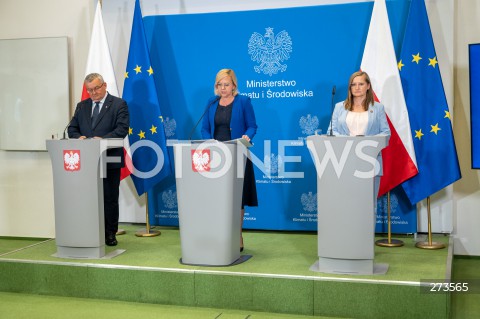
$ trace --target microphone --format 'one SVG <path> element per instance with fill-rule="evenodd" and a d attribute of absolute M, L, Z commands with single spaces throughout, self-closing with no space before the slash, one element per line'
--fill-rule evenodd
<path fill-rule="evenodd" d="M 75 110 L 74 114 L 71 119 L 68 123 L 63 132 L 63 136 L 62 140 L 68 139 L 66 137 L 66 131 L 70 125 L 72 123 L 73 119 L 77 113 L 79 108 L 78 105 Z"/>
<path fill-rule="evenodd" d="M 196 128 L 207 112 L 210 107 L 211 106 L 215 103 L 220 100 L 220 98 L 222 97 L 218 96 L 213 101 L 208 104 L 205 110 L 202 115 L 197 122 L 191 131 L 189 135 L 189 140 L 191 140 L 193 134 Z"/>
<path fill-rule="evenodd" d="M 332 89 L 331 106 L 331 114 L 330 127 L 330 131 L 329 136 L 334 136 L 333 133 L 333 126 L 332 119 L 333 121 L 334 104 L 334 98 L 336 91 L 336 86 L 334 85 Z"/>

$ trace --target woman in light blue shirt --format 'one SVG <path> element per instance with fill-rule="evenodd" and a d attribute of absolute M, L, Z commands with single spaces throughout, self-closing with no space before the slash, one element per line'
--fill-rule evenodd
<path fill-rule="evenodd" d="M 333 135 L 338 135 L 355 136 L 362 135 L 366 136 L 379 135 L 390 135 L 390 130 L 385 113 L 384 106 L 380 103 L 374 101 L 374 97 L 369 76 L 366 72 L 359 71 L 352 74 L 349 81 L 349 93 L 346 100 L 336 104 L 333 113 L 331 127 Z"/>
<path fill-rule="evenodd" d="M 349 80 L 349 92 L 346 100 L 336 104 L 328 132 L 332 131 L 333 135 L 354 136 L 362 136 L 385 135 L 390 136 L 391 134 L 384 107 L 381 103 L 375 102 L 370 79 L 367 72 L 359 71 L 352 74 Z M 382 174 L 382 161 L 380 153 L 377 159 L 380 166 L 379 169 L 380 173 L 375 178 L 375 195 L 378 194 L 379 178 Z"/>

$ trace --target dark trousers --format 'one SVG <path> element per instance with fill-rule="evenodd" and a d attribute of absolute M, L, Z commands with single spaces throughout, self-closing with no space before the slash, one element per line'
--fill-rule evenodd
<path fill-rule="evenodd" d="M 118 231 L 119 209 L 118 198 L 119 200 L 120 173 L 122 169 L 119 168 L 115 168 L 111 169 L 107 169 L 107 176 L 103 180 L 104 202 L 105 235 L 114 234 Z"/>

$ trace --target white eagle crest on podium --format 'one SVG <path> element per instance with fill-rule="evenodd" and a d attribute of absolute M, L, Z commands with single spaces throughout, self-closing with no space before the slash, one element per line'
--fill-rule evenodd
<path fill-rule="evenodd" d="M 65 170 L 70 171 L 75 171 L 80 169 L 80 151 L 78 150 L 67 150 L 69 151 L 64 151 L 64 156 L 63 154 L 64 160 L 64 166 Z"/>
<path fill-rule="evenodd" d="M 253 68 L 258 73 L 262 72 L 271 76 L 279 71 L 283 72 L 287 70 L 287 65 L 279 63 L 289 59 L 292 51 L 292 41 L 288 33 L 284 30 L 279 33 L 275 36 L 273 29 L 274 28 L 268 27 L 264 36 L 256 32 L 254 32 L 250 38 L 248 45 L 248 52 L 251 56 L 251 60 L 261 63 Z"/>
<path fill-rule="evenodd" d="M 203 172 L 210 171 L 210 150 L 206 149 L 208 150 L 192 150 L 192 165 L 193 171 L 198 172 Z"/>

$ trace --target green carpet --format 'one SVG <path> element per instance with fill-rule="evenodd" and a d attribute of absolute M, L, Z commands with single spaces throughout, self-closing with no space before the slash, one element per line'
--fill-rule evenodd
<path fill-rule="evenodd" d="M 107 319 L 130 318 L 184 319 L 287 319 L 305 319 L 312 318 L 312 316 L 292 315 L 223 309 L 201 308 L 148 304 L 91 299 L 71 298 L 52 296 L 45 296 L 11 293 L 4 293 L 0 292 L 0 317 L 3 319 L 79 319 L 98 318 Z M 314 317 L 320 319 L 326 319 L 334 317 Z"/>
<path fill-rule="evenodd" d="M 45 241 L 45 239 L 35 238 L 29 238 L 7 237 L 0 237 L 0 256 L 6 253 L 8 253 L 16 250 L 25 248 L 35 244 L 42 243 L 40 242 Z"/>
<path fill-rule="evenodd" d="M 120 225 L 128 234 L 117 236 L 120 245 L 113 247 L 106 247 L 106 254 L 116 249 L 126 249 L 126 252 L 110 260 L 103 260 L 62 259 L 51 256 L 56 252 L 55 240 L 51 240 L 27 249 L 0 256 L 0 259 L 34 260 L 56 262 L 70 262 L 95 264 L 168 268 L 191 270 L 226 271 L 231 272 L 263 273 L 267 274 L 318 277 L 346 277 L 341 275 L 318 273 L 310 271 L 309 267 L 317 261 L 317 237 L 315 233 L 301 233 L 244 231 L 245 253 L 253 256 L 248 262 L 231 267 L 204 267 L 183 265 L 178 262 L 181 257 L 180 239 L 178 229 L 156 227 L 163 233 L 158 237 L 138 237 L 133 234 L 141 228 L 134 225 Z M 447 265 L 446 260 L 449 249 L 431 250 L 416 249 L 414 237 L 394 237 L 405 242 L 404 247 L 390 248 L 375 246 L 375 263 L 388 263 L 389 267 L 387 274 L 380 276 L 353 276 L 352 278 L 391 280 L 400 281 L 419 281 L 423 279 L 444 278 L 447 271 Z M 449 236 L 437 235 L 434 240 L 448 245 Z M 0 239 L 0 252 L 5 242 L 9 243 L 9 239 Z M 340 236 L 335 240 L 341 240 Z M 31 243 L 26 242 L 25 246 Z"/>
<path fill-rule="evenodd" d="M 317 237 L 315 233 L 244 231 L 245 253 L 254 256 L 245 263 L 229 267 L 203 267 L 183 265 L 178 262 L 181 256 L 179 230 L 171 228 L 159 228 L 163 234 L 157 237 L 137 237 L 133 234 L 140 228 L 134 225 L 121 225 L 128 233 L 117 237 L 120 244 L 116 247 L 107 247 L 106 254 L 118 248 L 127 250 L 113 259 L 87 260 L 62 259 L 51 256 L 56 252 L 55 241 L 51 240 L 0 255 L 0 291 L 47 295 L 116 300 L 157 304 L 243 310 L 251 312 L 260 312 L 365 318 L 448 318 L 450 295 L 421 293 L 418 284 L 423 279 L 442 279 L 450 277 L 451 257 L 448 236 L 435 236 L 433 240 L 444 242 L 449 248 L 437 250 L 416 249 L 414 237 L 403 236 L 405 246 L 396 248 L 375 247 L 375 262 L 389 264 L 388 272 L 384 275 L 347 276 L 313 272 L 308 269 L 317 261 Z M 0 239 L 1 245 L 9 239 Z"/>
<path fill-rule="evenodd" d="M 471 257 L 459 256 L 454 259 L 453 266 L 453 277 L 456 282 L 467 282 L 470 284 L 474 283 L 476 289 L 476 293 L 466 293 L 452 294 L 452 306 L 453 312 L 452 319 L 463 319 L 480 318 L 480 257 Z"/>
<path fill-rule="evenodd" d="M 155 317 L 153 318 L 184 319 L 215 319 L 302 319 L 313 318 L 312 316 L 292 315 L 274 313 L 250 312 L 238 310 L 174 306 L 93 299 L 73 298 L 12 293 L 0 293 L 0 313 L 2 319 L 29 319 L 34 318 L 63 319 L 68 312 L 68 319 L 79 319 L 100 317 L 104 319 Z M 453 294 L 451 319 L 465 319 L 480 318 L 480 294 Z M 455 257 L 453 263 L 453 278 L 463 279 L 468 278 L 479 279 L 480 257 Z M 319 319 L 326 319 L 332 317 L 323 317 L 315 316 Z"/>

